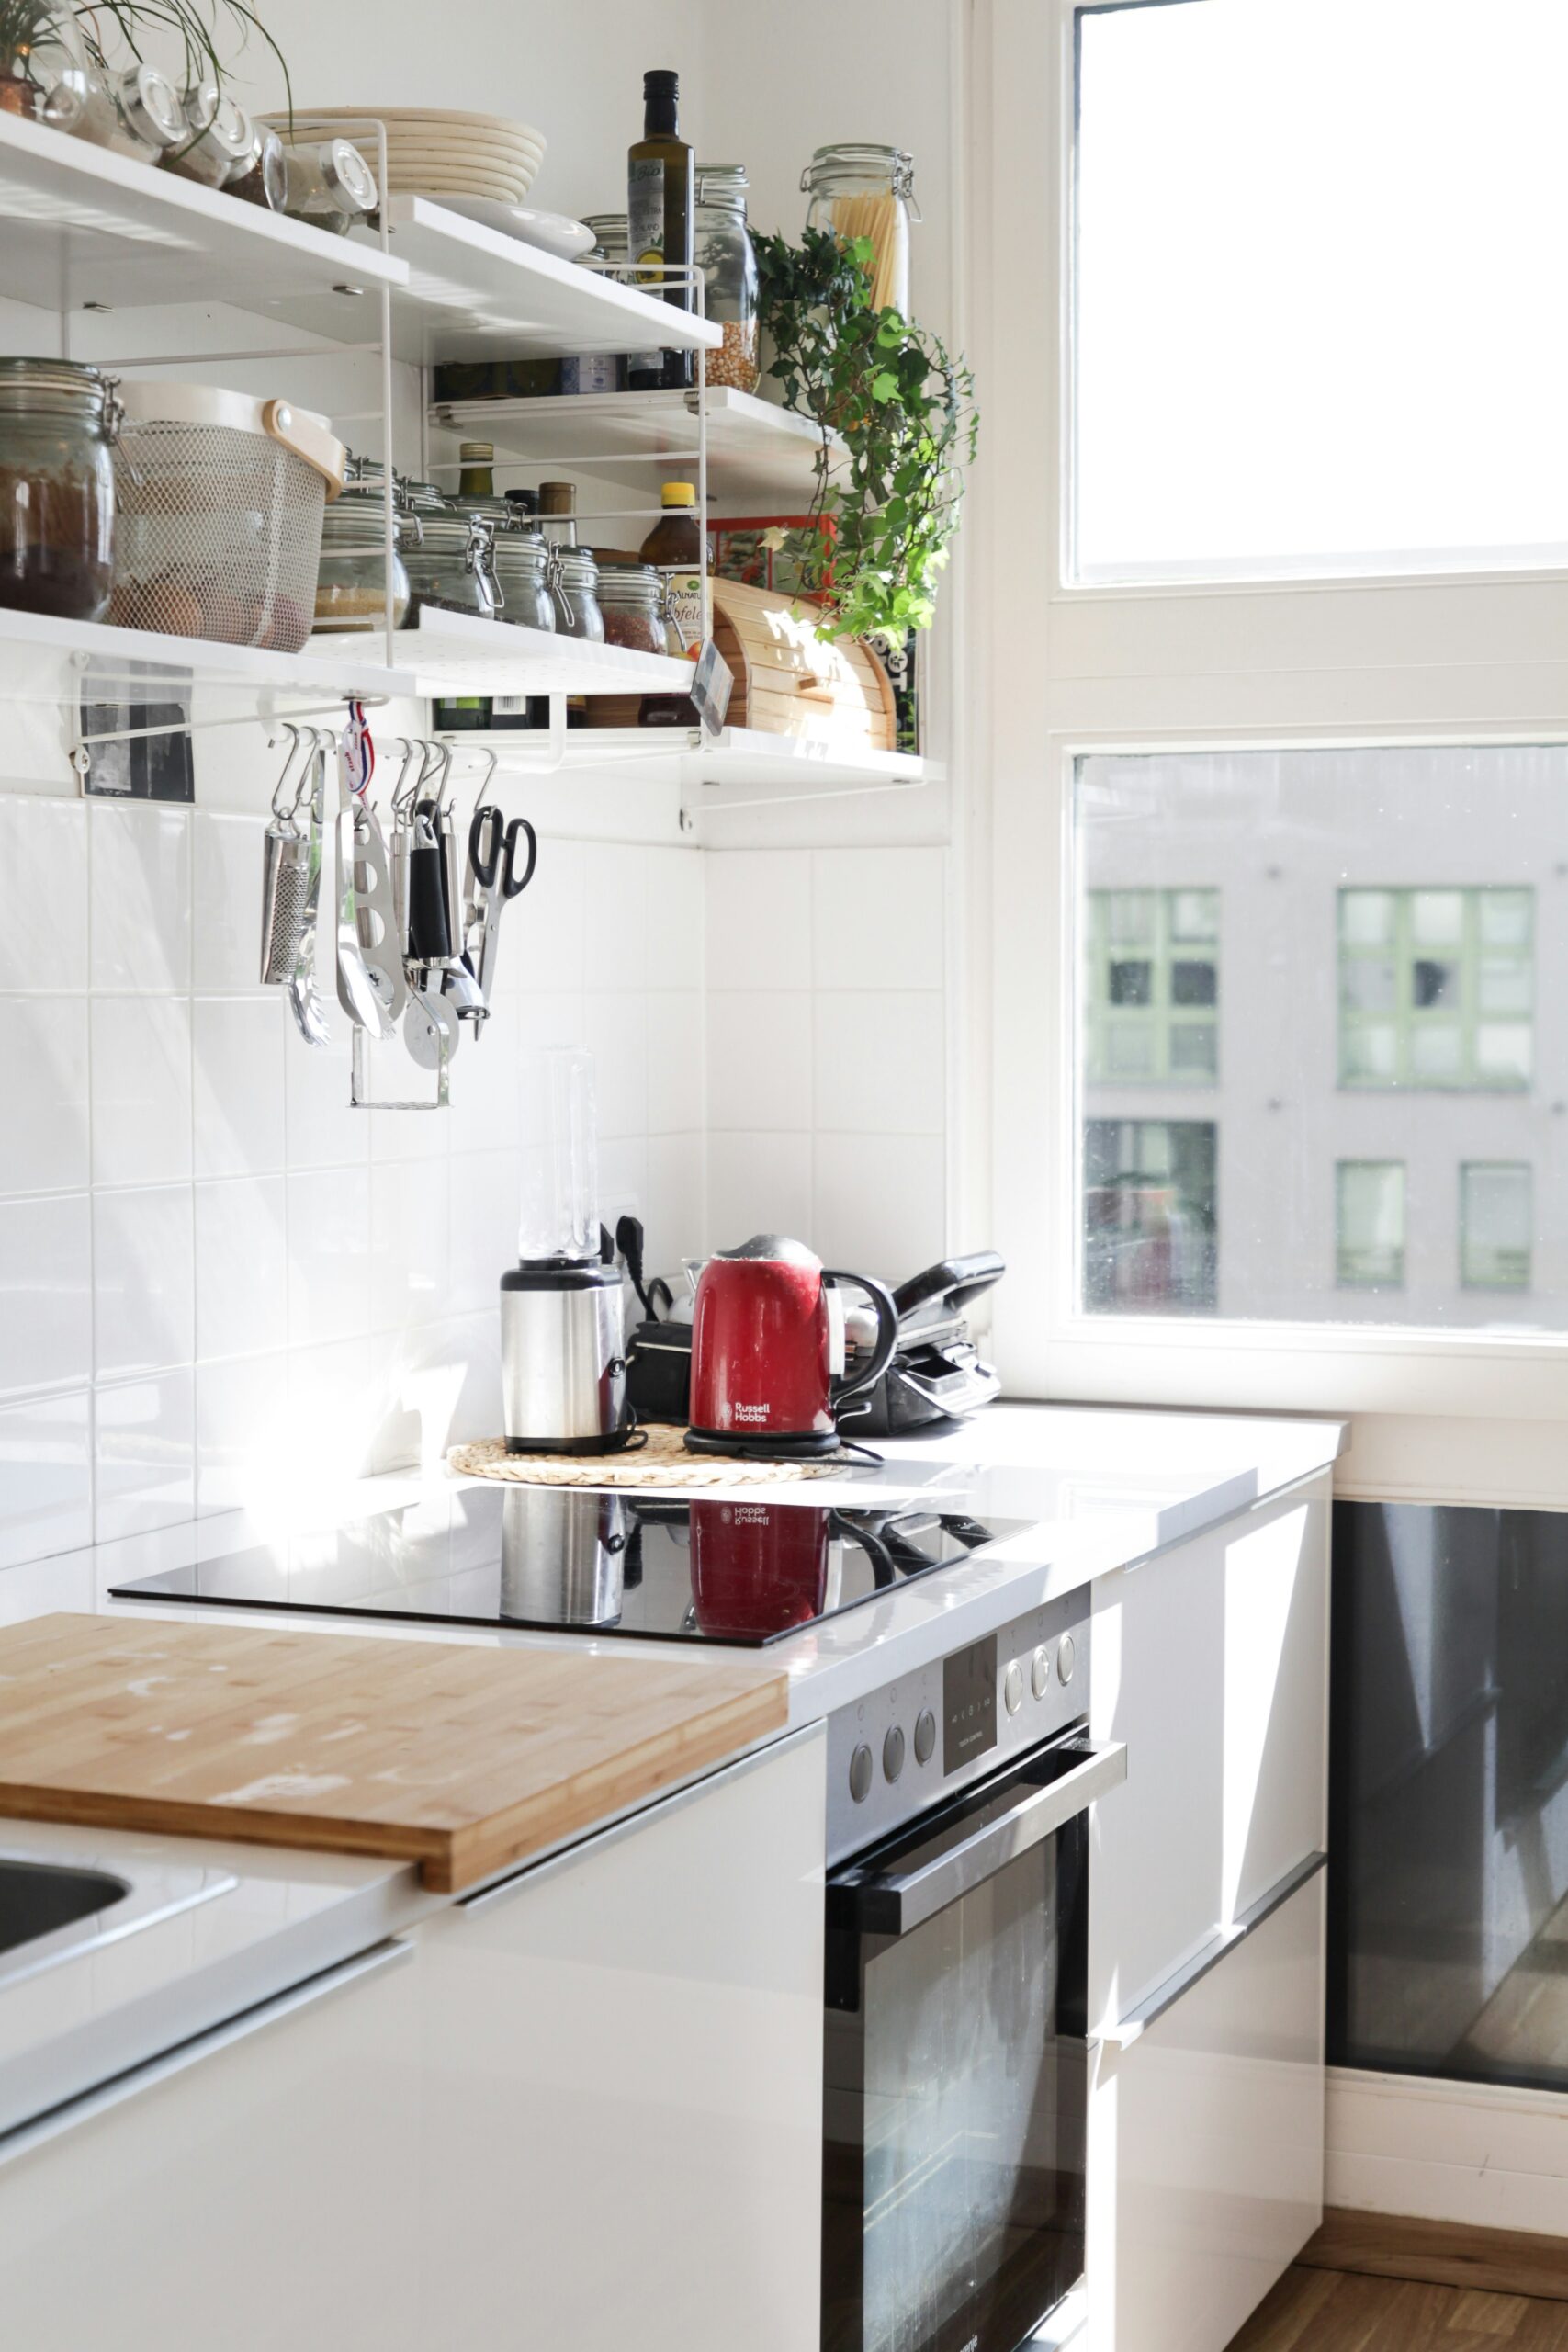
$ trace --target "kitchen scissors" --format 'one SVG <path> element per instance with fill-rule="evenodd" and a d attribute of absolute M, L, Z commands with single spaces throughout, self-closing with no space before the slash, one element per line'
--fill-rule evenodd
<path fill-rule="evenodd" d="M 519 816 L 508 825 L 501 809 L 492 803 L 480 803 L 474 811 L 468 836 L 469 883 L 464 928 L 464 948 L 487 1008 L 491 1003 L 498 945 L 500 918 L 506 903 L 521 895 L 534 877 L 537 856 L 537 837 L 530 821 Z"/>

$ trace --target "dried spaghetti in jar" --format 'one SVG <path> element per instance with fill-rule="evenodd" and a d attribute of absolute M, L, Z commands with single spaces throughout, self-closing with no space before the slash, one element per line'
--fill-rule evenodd
<path fill-rule="evenodd" d="M 864 238 L 873 247 L 872 300 L 877 310 L 890 306 L 908 317 L 909 301 L 910 223 L 922 218 L 913 190 L 913 161 L 908 151 L 870 142 L 838 144 L 818 149 L 802 176 L 801 188 L 809 195 L 807 227 L 830 230 L 842 244 Z"/>

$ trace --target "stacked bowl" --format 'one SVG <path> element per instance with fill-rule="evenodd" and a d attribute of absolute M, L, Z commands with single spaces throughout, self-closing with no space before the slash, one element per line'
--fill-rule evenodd
<path fill-rule="evenodd" d="M 348 126 L 370 120 L 384 121 L 388 131 L 388 193 L 427 196 L 441 203 L 457 198 L 478 198 L 509 205 L 522 205 L 537 174 L 547 146 L 543 134 L 525 123 L 482 113 L 430 108 L 367 107 L 299 108 L 294 119 L 297 126 L 321 124 L 327 132 L 352 137 L 374 164 L 375 141 L 368 132 L 352 130 Z"/>

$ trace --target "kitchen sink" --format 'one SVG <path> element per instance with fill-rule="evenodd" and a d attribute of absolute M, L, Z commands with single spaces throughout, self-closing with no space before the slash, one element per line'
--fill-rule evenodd
<path fill-rule="evenodd" d="M 131 1892 L 127 1882 L 101 1871 L 0 1858 L 0 1954 L 107 1910 Z"/>

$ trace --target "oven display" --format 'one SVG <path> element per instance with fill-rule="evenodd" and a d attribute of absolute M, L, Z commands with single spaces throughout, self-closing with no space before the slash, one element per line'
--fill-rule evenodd
<path fill-rule="evenodd" d="M 993 1635 L 950 1657 L 943 1664 L 943 1773 L 948 1775 L 995 1747 L 998 1739 L 997 1687 L 997 1638 Z"/>

